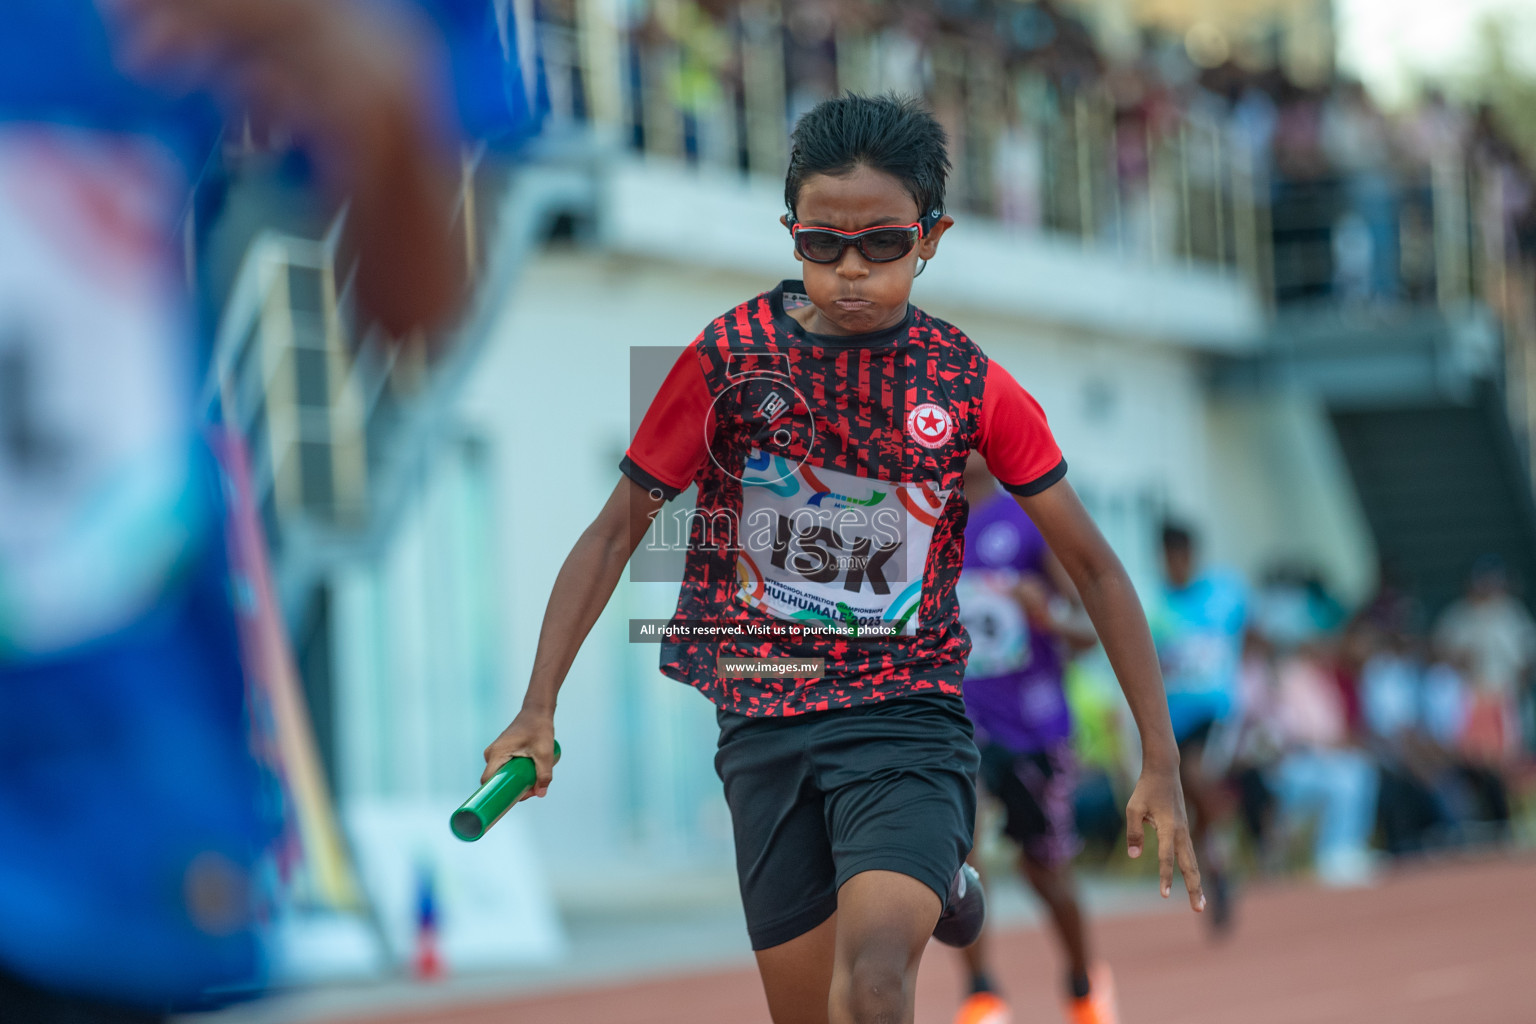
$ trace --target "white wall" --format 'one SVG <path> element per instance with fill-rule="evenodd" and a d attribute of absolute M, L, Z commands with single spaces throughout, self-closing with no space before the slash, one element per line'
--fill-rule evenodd
<path fill-rule="evenodd" d="M 943 294 L 969 310 L 1113 333 L 1134 345 L 1165 340 L 1190 348 L 1218 351 L 1253 351 L 1263 340 L 1264 314 L 1254 295 L 1231 274 L 1198 265 L 1153 266 L 1120 257 L 1106 248 L 1085 247 L 1080 239 L 1042 233 L 1019 235 L 983 218 L 958 215 L 922 280 L 918 294 Z M 617 162 L 603 177 L 602 235 L 608 249 L 691 265 L 727 268 L 758 276 L 793 275 L 789 236 L 778 219 L 784 212 L 782 182 L 741 177 L 716 170 L 695 170 L 654 158 Z"/>
<path fill-rule="evenodd" d="M 1277 394 L 1268 396 L 1218 399 L 1208 403 L 1203 434 L 1208 438 L 1213 476 L 1218 482 L 1202 521 L 1209 529 L 1211 555 L 1243 569 L 1254 579 L 1276 563 L 1300 563 L 1322 569 L 1326 583 L 1349 605 L 1368 598 L 1376 583 L 1375 545 L 1324 408 L 1317 399 L 1301 394 Z"/>

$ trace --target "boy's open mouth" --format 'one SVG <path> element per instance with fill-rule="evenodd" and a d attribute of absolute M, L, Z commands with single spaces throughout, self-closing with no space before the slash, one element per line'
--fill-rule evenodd
<path fill-rule="evenodd" d="M 848 311 L 856 311 L 868 308 L 873 304 L 870 300 L 854 297 L 844 297 L 835 300 L 835 305 L 839 308 Z"/>

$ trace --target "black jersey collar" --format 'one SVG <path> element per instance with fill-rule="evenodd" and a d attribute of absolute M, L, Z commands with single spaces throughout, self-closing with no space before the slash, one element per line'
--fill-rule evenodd
<path fill-rule="evenodd" d="M 799 337 L 819 347 L 880 347 L 891 343 L 906 334 L 914 321 L 916 308 L 908 302 L 906 315 L 895 325 L 876 331 L 852 335 L 828 335 L 808 331 L 786 311 L 786 300 L 797 307 L 809 303 L 802 280 L 785 280 L 768 294 L 775 325 L 789 337 Z"/>

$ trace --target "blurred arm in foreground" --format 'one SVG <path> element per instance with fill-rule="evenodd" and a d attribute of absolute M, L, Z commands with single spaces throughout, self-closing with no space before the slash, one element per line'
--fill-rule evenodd
<path fill-rule="evenodd" d="M 231 495 L 199 428 L 194 385 L 207 371 L 192 298 L 185 288 L 177 229 L 191 185 L 219 151 L 221 120 L 239 119 L 257 136 L 298 146 L 333 199 L 351 203 L 348 230 L 358 261 L 356 291 L 364 313 L 395 334 L 442 327 L 464 294 L 462 255 L 450 236 L 459 139 L 449 97 L 494 123 L 494 102 L 467 103 L 457 87 L 503 93 L 501 43 L 476 32 L 493 21 L 490 0 L 419 0 L 419 18 L 378 0 L 8 0 L 0 43 L 0 428 L 0 803 L 0 1019 L 40 1024 L 151 1024 L 172 1010 L 205 1009 L 261 994 L 265 982 L 266 854 L 274 840 L 277 783 L 253 755 L 250 695 L 234 599 L 241 590 L 223 531 Z M 459 24 L 491 80 L 478 86 L 444 24 Z M 80 803 L 81 788 L 101 784 L 104 798 Z"/>
<path fill-rule="evenodd" d="M 127 72 L 167 91 L 211 91 L 232 118 L 246 118 L 256 138 L 289 139 L 311 157 L 325 192 L 336 202 L 348 201 L 348 244 L 357 257 L 357 296 L 365 312 L 394 337 L 441 326 L 455 313 L 466 288 L 465 254 L 451 230 L 458 172 L 455 128 L 443 87 L 446 58 L 423 16 L 392 3 L 351 0 L 268 0 L 257 5 L 239 0 L 100 0 L 118 26 L 117 50 Z"/>

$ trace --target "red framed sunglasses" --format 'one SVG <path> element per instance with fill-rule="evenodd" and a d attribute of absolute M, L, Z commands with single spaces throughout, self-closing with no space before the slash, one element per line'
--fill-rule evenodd
<path fill-rule="evenodd" d="M 854 246 L 867 261 L 874 263 L 894 262 L 907 255 L 916 245 L 924 233 L 924 223 L 916 222 L 906 225 L 880 225 L 852 232 L 846 232 L 831 228 L 807 226 L 796 222 L 791 228 L 795 251 L 805 260 L 820 264 L 830 264 L 840 261 L 848 246 Z"/>

